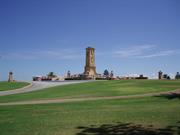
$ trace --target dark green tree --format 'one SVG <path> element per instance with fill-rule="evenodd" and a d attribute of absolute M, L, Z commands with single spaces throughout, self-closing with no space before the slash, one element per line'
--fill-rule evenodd
<path fill-rule="evenodd" d="M 167 76 L 167 79 L 170 80 L 171 79 L 170 76 Z"/>
<path fill-rule="evenodd" d="M 57 76 L 53 73 L 55 72 L 49 72 L 47 76 L 49 77 L 47 78 L 53 78 Z"/>
<path fill-rule="evenodd" d="M 109 77 L 109 71 L 106 69 L 105 69 L 103 74 L 104 76 Z"/>
<path fill-rule="evenodd" d="M 114 75 L 113 71 L 111 71 L 110 76 L 112 79 Z"/>
<path fill-rule="evenodd" d="M 180 73 L 178 71 L 175 77 L 175 79 L 180 79 Z"/>
<path fill-rule="evenodd" d="M 163 77 L 165 79 L 167 79 L 168 75 L 166 74 L 164 74 Z"/>

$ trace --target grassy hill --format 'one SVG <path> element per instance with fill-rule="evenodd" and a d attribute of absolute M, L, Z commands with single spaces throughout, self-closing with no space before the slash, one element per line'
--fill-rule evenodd
<path fill-rule="evenodd" d="M 82 132 L 82 129 L 77 128 L 83 126 L 87 127 L 91 127 L 91 125 L 100 126 L 104 124 L 116 124 L 118 121 L 124 124 L 128 123 L 132 123 L 136 126 L 141 125 L 146 128 L 151 125 L 154 127 L 152 127 L 155 132 L 157 128 L 161 128 L 164 130 L 171 131 L 170 129 L 166 130 L 167 126 L 179 126 L 178 122 L 180 121 L 180 99 L 175 99 L 171 100 L 161 97 L 153 97 L 149 98 L 136 99 L 120 100 L 104 100 L 87 102 L 71 103 L 56 104 L 34 105 L 12 106 L 0 106 L 0 130 L 2 135 L 11 135 L 13 132 L 13 135 L 74 135 Z M 165 133 L 161 135 L 173 135 Z M 137 135 L 145 135 L 141 133 Z M 113 135 L 111 134 L 103 134 L 106 135 Z M 159 135 L 157 134 L 149 134 L 152 135 Z M 90 135 L 88 134 L 81 134 L 84 135 Z M 121 135 L 120 133 L 116 135 Z"/>
<path fill-rule="evenodd" d="M 0 91 L 11 90 L 21 88 L 26 86 L 30 84 L 26 82 L 7 82 L 3 81 L 5 82 L 0 82 Z"/>
<path fill-rule="evenodd" d="M 94 97 L 115 96 L 127 95 L 142 94 L 147 93 L 158 92 L 174 90 L 180 88 L 180 81 L 174 80 L 169 81 L 167 80 L 121 80 L 119 81 L 98 81 L 85 83 L 79 84 L 74 84 L 54 87 L 45 89 L 41 91 L 36 91 L 28 93 L 19 94 L 0 97 L 0 102 L 20 101 L 25 100 L 34 100 L 42 99 L 63 98 L 75 98 Z"/>
<path fill-rule="evenodd" d="M 175 135 L 180 133 L 180 99 L 179 95 L 169 98 L 167 96 L 153 97 L 147 97 L 134 99 L 108 100 L 84 101 L 83 102 L 59 103 L 39 105 L 28 105 L 0 106 L 0 134 L 5 135 L 56 135 L 126 135 L 134 134 L 141 135 Z M 66 98 L 88 97 L 105 96 L 128 95 L 147 93 L 151 92 L 168 91 L 180 88 L 180 81 L 168 81 L 164 80 L 160 81 L 154 80 L 129 80 L 127 81 L 102 81 L 79 84 L 68 85 L 66 86 L 59 86 L 36 92 L 0 97 L 1 102 L 24 100 L 32 100 L 52 98 Z"/>

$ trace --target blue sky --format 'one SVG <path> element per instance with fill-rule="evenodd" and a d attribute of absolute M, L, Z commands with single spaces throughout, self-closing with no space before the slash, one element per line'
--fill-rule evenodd
<path fill-rule="evenodd" d="M 61 76 L 65 75 L 69 69 L 72 73 L 82 73 L 84 69 L 85 59 L 85 48 L 89 46 L 96 48 L 96 64 L 98 73 L 103 73 L 104 69 L 113 70 L 116 75 L 122 76 L 126 75 L 143 74 L 152 77 L 156 76 L 158 71 L 161 70 L 171 75 L 180 70 L 180 0 L 0 0 L 0 80 L 6 80 L 9 71 L 13 71 L 16 80 L 31 80 L 32 76 L 37 75 L 45 75 L 49 72 L 52 71 Z"/>

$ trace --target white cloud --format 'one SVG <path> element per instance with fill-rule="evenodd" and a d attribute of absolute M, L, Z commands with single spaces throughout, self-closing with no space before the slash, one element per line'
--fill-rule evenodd
<path fill-rule="evenodd" d="M 0 59 L 23 59 L 27 60 L 44 59 L 54 59 L 69 60 L 73 60 L 83 58 L 85 57 L 85 51 L 82 51 L 70 49 L 61 49 L 57 48 L 57 49 L 38 50 L 30 51 L 27 50 L 23 51 L 19 51 L 8 53 L 2 53 L 2 56 L 1 54 Z M 179 53 L 180 55 L 180 51 L 176 50 L 161 50 L 157 49 L 157 46 L 153 45 L 140 45 L 138 46 L 133 46 L 125 48 L 122 48 L 116 51 L 114 51 L 100 52 L 100 50 L 96 51 L 96 55 L 99 57 L 100 56 L 106 57 L 104 56 L 119 58 L 134 58 L 138 59 L 143 58 L 153 58 L 167 56 L 177 54 Z"/>
<path fill-rule="evenodd" d="M 123 48 L 118 51 L 115 51 L 114 54 L 115 56 L 120 57 L 132 57 L 141 55 L 145 52 L 149 50 L 151 50 L 156 47 L 153 45 L 141 45 L 139 46 L 134 46 L 126 48 Z"/>
<path fill-rule="evenodd" d="M 139 58 L 151 58 L 155 57 L 166 56 L 171 55 L 177 52 L 174 50 L 169 50 L 167 51 L 162 51 L 152 54 L 147 55 L 139 56 Z"/>
<path fill-rule="evenodd" d="M 151 58 L 158 57 L 167 56 L 175 54 L 179 53 L 178 52 L 177 50 L 157 50 L 157 47 L 154 45 L 141 45 L 139 46 L 135 46 L 124 48 L 123 48 L 118 51 L 113 52 L 112 54 L 114 57 L 125 58 Z"/>
<path fill-rule="evenodd" d="M 65 60 L 72 59 L 78 59 L 82 57 L 83 55 L 82 56 L 81 52 L 74 51 L 72 50 L 64 49 L 62 50 L 58 49 L 54 50 L 56 49 L 52 50 L 42 50 L 28 51 L 16 52 L 8 53 L 4 53 L 6 54 L 2 55 L 2 59 L 23 59 L 27 60 L 44 59 L 61 59 Z"/>

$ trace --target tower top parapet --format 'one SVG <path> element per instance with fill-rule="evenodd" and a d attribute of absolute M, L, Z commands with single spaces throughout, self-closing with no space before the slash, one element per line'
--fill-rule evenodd
<path fill-rule="evenodd" d="M 95 48 L 91 47 L 87 47 L 86 50 L 92 49 L 95 50 Z"/>

